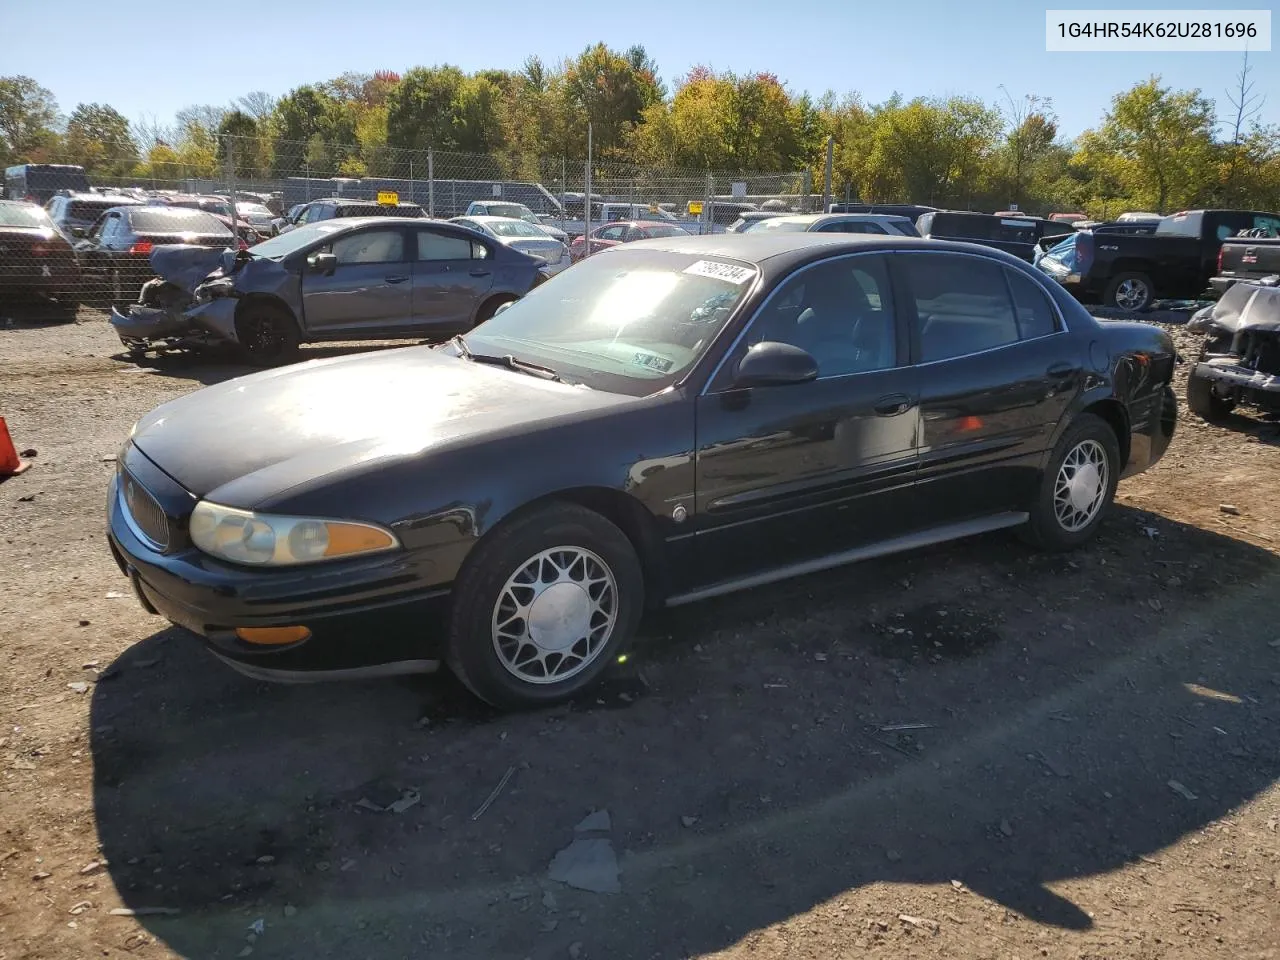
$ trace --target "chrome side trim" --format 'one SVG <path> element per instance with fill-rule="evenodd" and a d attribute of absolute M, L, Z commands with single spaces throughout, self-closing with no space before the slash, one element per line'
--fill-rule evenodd
<path fill-rule="evenodd" d="M 336 681 L 349 681 L 386 678 L 398 676 L 434 673 L 440 668 L 440 660 L 412 660 L 344 669 L 310 671 L 273 669 L 243 663 L 214 652 L 215 657 L 242 675 L 258 681 L 291 684 Z"/>
<path fill-rule="evenodd" d="M 682 594 L 675 595 L 666 599 L 666 606 L 674 607 L 829 569 L 839 566 L 941 543 L 1023 524 L 1030 518 L 1026 512 L 1007 512 L 987 517 L 950 524 L 765 571 L 744 577 L 721 582 Z"/>

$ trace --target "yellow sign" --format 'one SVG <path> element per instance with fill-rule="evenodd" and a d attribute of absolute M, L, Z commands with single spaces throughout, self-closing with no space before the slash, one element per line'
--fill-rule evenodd
<path fill-rule="evenodd" d="M 687 205 L 687 213 L 692 216 L 698 216 L 702 214 L 704 204 L 700 201 L 689 201 Z"/>
<path fill-rule="evenodd" d="M 395 206 L 399 204 L 399 197 L 397 192 L 391 191 L 379 191 L 377 194 L 377 202 L 381 205 Z"/>

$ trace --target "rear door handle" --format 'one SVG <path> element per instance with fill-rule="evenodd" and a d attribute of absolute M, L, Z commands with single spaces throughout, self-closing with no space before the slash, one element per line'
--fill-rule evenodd
<path fill-rule="evenodd" d="M 386 283 L 395 284 L 405 282 L 410 278 L 405 275 L 394 275 L 392 276 L 388 276 L 384 278 Z"/>
<path fill-rule="evenodd" d="M 874 409 L 877 415 L 884 416 L 894 416 L 905 412 L 910 408 L 911 402 L 909 396 L 902 394 L 893 394 L 881 398 L 875 402 Z"/>

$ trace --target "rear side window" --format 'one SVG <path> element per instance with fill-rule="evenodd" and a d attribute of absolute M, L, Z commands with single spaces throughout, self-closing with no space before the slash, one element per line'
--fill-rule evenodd
<path fill-rule="evenodd" d="M 1044 291 L 1033 281 L 1020 272 L 1006 269 L 1014 304 L 1020 338 L 1025 340 L 1049 335 L 1057 331 L 1057 322 L 1055 313 Z"/>
<path fill-rule="evenodd" d="M 1014 343 L 1021 339 L 1002 265 L 991 261 L 960 255 L 913 254 L 900 259 L 911 290 L 916 310 L 915 324 L 921 362 L 933 362 L 977 353 Z"/>
<path fill-rule="evenodd" d="M 427 231 L 418 231 L 417 238 L 418 259 L 424 261 L 451 261 L 472 259 L 473 242 L 464 238 Z"/>

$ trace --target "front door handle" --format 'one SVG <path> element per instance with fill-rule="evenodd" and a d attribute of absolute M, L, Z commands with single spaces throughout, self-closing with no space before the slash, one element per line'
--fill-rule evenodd
<path fill-rule="evenodd" d="M 388 276 L 384 278 L 386 283 L 395 284 L 405 282 L 410 278 L 405 275 L 394 275 L 392 276 Z"/>
<path fill-rule="evenodd" d="M 884 416 L 894 416 L 905 412 L 910 408 L 911 402 L 909 397 L 904 394 L 893 394 L 881 398 L 875 402 L 874 409 L 877 415 Z"/>
<path fill-rule="evenodd" d="M 489 276 L 491 272 L 487 269 L 483 268 L 475 268 L 470 271 L 470 275 L 474 277 L 480 277 Z"/>

